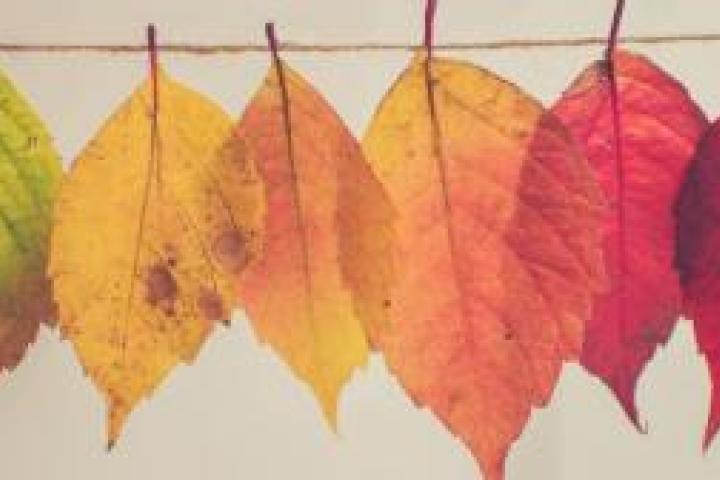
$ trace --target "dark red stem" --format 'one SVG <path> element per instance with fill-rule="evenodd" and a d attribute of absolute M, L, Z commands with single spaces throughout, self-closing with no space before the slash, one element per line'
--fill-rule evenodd
<path fill-rule="evenodd" d="M 278 50 L 279 50 L 278 45 L 277 38 L 275 32 L 274 25 L 271 21 L 265 24 L 266 38 L 267 36 L 268 44 L 273 60 L 277 67 L 280 62 Z"/>
<path fill-rule="evenodd" d="M 159 141 L 158 132 L 159 99 L 158 86 L 158 51 L 156 39 L 156 29 L 154 24 L 148 24 L 147 32 L 150 78 L 152 91 L 151 134 L 150 140 L 151 158 L 151 171 L 154 171 L 158 188 L 161 186 L 161 174 L 158 156 Z"/>
<path fill-rule="evenodd" d="M 147 36 L 149 60 L 150 77 L 152 84 L 153 117 L 155 122 L 157 118 L 158 106 L 158 80 L 157 76 L 158 66 L 158 59 L 156 37 L 156 29 L 154 24 L 149 24 L 147 27 Z"/>
<path fill-rule="evenodd" d="M 290 108 L 289 94 L 287 88 L 284 69 L 279 54 L 278 41 L 275 33 L 274 24 L 268 21 L 265 26 L 267 40 L 269 48 L 276 71 L 282 102 L 284 126 L 287 134 L 288 146 L 288 153 L 290 157 L 290 162 L 294 161 L 292 149 L 291 133 Z"/>
<path fill-rule="evenodd" d="M 294 162 L 292 147 L 293 148 L 291 140 L 292 136 L 290 116 L 290 104 L 289 95 L 286 83 L 284 68 L 278 52 L 278 43 L 273 22 L 268 22 L 265 26 L 267 40 L 276 72 L 281 95 L 284 126 L 286 131 L 288 144 L 288 152 L 291 163 Z"/>
<path fill-rule="evenodd" d="M 433 40 L 434 34 L 434 24 L 437 7 L 437 0 L 427 0 L 425 12 L 424 37 L 423 45 L 425 47 L 428 59 L 430 59 L 432 55 Z"/>
<path fill-rule="evenodd" d="M 428 97 L 431 119 L 435 120 L 435 104 L 433 94 L 432 59 L 432 54 L 434 35 L 434 25 L 437 6 L 437 0 L 427 0 L 424 18 L 424 38 L 423 42 L 426 53 L 424 64 L 426 88 Z"/>
<path fill-rule="evenodd" d="M 607 62 L 610 63 L 616 49 L 618 41 L 618 36 L 625 5 L 625 0 L 617 0 L 616 7 L 613 16 L 611 27 L 608 37 L 608 41 L 605 56 Z"/>

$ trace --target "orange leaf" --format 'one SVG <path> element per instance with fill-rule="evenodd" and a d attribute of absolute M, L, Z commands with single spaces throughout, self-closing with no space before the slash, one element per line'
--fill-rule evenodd
<path fill-rule="evenodd" d="M 599 193 L 585 160 L 576 152 L 561 125 L 537 103 L 513 85 L 484 70 L 468 64 L 418 55 L 381 102 L 363 143 L 366 155 L 397 208 L 395 259 L 397 282 L 391 301 L 389 326 L 378 336 L 389 365 L 415 401 L 428 407 L 471 448 L 488 479 L 502 478 L 504 457 L 528 419 L 531 407 L 547 403 L 564 360 L 577 358 L 582 344 L 583 326 L 594 296 L 602 284 L 599 226 L 602 209 Z"/>
<path fill-rule="evenodd" d="M 384 319 L 390 278 L 390 262 L 382 262 L 383 256 L 389 258 L 390 226 L 392 211 L 384 193 L 365 161 L 358 144 L 331 108 L 312 87 L 276 58 L 274 66 L 248 107 L 236 130 L 237 152 L 256 164 L 265 184 L 267 203 L 265 227 L 264 254 L 241 275 L 238 291 L 260 340 L 268 342 L 300 378 L 313 388 L 330 423 L 335 425 L 337 400 L 341 388 L 356 367 L 366 362 L 367 344 L 363 322 L 367 322 L 370 330 Z M 368 266 L 372 257 L 381 264 L 372 271 Z"/>

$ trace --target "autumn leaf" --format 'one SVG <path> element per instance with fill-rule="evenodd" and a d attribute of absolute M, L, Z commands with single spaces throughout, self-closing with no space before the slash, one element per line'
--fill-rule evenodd
<path fill-rule="evenodd" d="M 676 221 L 673 206 L 698 139 L 707 126 L 704 116 L 681 85 L 644 57 L 620 51 L 614 54 L 613 65 L 617 87 L 614 100 L 607 62 L 595 63 L 585 70 L 552 109 L 570 130 L 588 158 L 608 199 L 610 209 L 604 223 L 605 236 L 604 249 L 610 284 L 608 291 L 599 298 L 588 326 L 581 362 L 589 371 L 602 379 L 614 392 L 632 422 L 640 426 L 634 397 L 637 380 L 658 346 L 666 342 L 680 313 L 680 287 L 674 263 Z"/>
<path fill-rule="evenodd" d="M 364 152 L 397 208 L 395 255 L 396 283 L 391 300 L 389 321 L 378 337 L 389 366 L 416 403 L 428 406 L 470 449 L 488 479 L 502 479 L 506 453 L 525 425 L 532 407 L 547 404 L 564 360 L 575 358 L 580 349 L 584 322 L 594 294 L 602 286 L 599 223 L 602 202 L 585 161 L 574 149 L 560 123 L 520 89 L 485 70 L 466 63 L 417 55 L 393 86 L 377 110 L 363 142 Z"/>
<path fill-rule="evenodd" d="M 716 121 L 700 142 L 696 155 L 683 186 L 677 207 L 678 221 L 678 239 L 677 260 L 684 292 L 685 313 L 693 320 L 698 345 L 706 358 L 712 382 L 712 399 L 704 443 L 705 448 L 709 447 L 720 426 L 720 280 L 718 273 L 720 269 L 720 184 L 720 121 Z"/>
<path fill-rule="evenodd" d="M 62 331 L 72 342 L 83 366 L 108 402 L 108 442 L 112 447 L 129 412 L 143 396 L 148 395 L 179 362 L 191 362 L 217 320 L 227 320 L 234 295 L 231 275 L 251 261 L 258 247 L 260 191 L 249 164 L 227 164 L 228 156 L 218 154 L 230 135 L 232 124 L 227 114 L 206 98 L 171 79 L 155 65 L 151 75 L 109 119 L 76 159 L 58 198 L 52 239 L 50 272 L 53 279 Z M 245 198 L 247 202 L 228 204 L 227 198 Z"/>
<path fill-rule="evenodd" d="M 261 87 L 251 100 L 235 131 L 238 152 L 246 155 L 246 161 L 257 165 L 265 186 L 267 206 L 263 255 L 244 272 L 239 280 L 240 296 L 259 339 L 270 344 L 300 379 L 312 387 L 328 421 L 335 426 L 338 394 L 354 369 L 365 363 L 368 349 L 363 321 L 371 328 L 383 321 L 392 267 L 387 261 L 373 272 L 365 262 L 373 256 L 379 260 L 390 255 L 392 210 L 384 193 L 365 161 L 359 146 L 342 122 L 319 93 L 278 58 L 272 26 L 267 25 L 274 60 Z"/>
<path fill-rule="evenodd" d="M 0 176 L 2 183 L 0 194 L 0 370 L 13 368 L 19 363 L 29 343 L 35 340 L 40 322 L 54 322 L 54 306 L 51 299 L 50 284 L 46 272 L 52 205 L 62 174 L 60 159 L 52 144 L 52 140 L 41 120 L 8 78 L 0 71 Z"/>

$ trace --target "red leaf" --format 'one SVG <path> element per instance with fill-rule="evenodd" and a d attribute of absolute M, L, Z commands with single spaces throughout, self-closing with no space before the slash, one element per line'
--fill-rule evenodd
<path fill-rule="evenodd" d="M 701 143 L 683 189 L 678 206 L 678 263 L 684 290 L 685 311 L 693 320 L 698 344 L 707 361 L 713 383 L 711 410 L 703 444 L 707 448 L 720 427 L 720 384 L 720 278 L 717 274 L 720 270 L 720 120 L 713 125 Z"/>
<path fill-rule="evenodd" d="M 633 423 L 639 425 L 634 393 L 638 377 L 659 344 L 666 342 L 680 312 L 680 290 L 677 272 L 673 264 L 676 223 L 673 206 L 699 136 L 705 131 L 707 120 L 681 85 L 645 58 L 625 52 L 616 52 L 613 57 L 617 89 L 616 102 L 612 101 L 613 93 L 607 63 L 597 62 L 582 73 L 553 109 L 571 131 L 584 150 L 609 200 L 610 212 L 606 219 L 604 248 L 610 289 L 598 299 L 588 326 L 581 362 L 588 370 L 601 378 L 614 392 Z"/>

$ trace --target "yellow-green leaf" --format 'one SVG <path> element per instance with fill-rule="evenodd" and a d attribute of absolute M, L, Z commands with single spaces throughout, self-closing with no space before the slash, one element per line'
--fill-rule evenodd
<path fill-rule="evenodd" d="M 41 120 L 8 78 L 0 71 L 0 369 L 12 368 L 20 361 L 29 343 L 34 340 L 40 323 L 53 320 L 54 315 L 49 283 L 46 274 L 49 229 L 52 205 L 62 174 L 60 159 L 53 147 L 51 138 Z"/>

